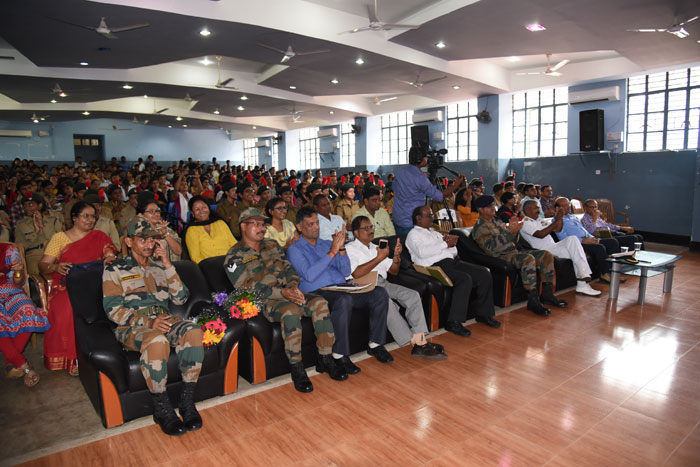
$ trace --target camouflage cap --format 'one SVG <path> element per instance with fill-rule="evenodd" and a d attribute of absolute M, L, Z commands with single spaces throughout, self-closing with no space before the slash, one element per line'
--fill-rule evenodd
<path fill-rule="evenodd" d="M 249 220 L 254 219 L 258 219 L 264 221 L 268 219 L 258 208 L 251 207 L 242 211 L 239 217 L 239 224 Z"/>
<path fill-rule="evenodd" d="M 127 226 L 126 231 L 127 236 L 134 237 L 140 237 L 144 238 L 153 237 L 161 237 L 161 233 L 152 228 L 150 223 L 145 217 L 141 215 L 137 215 L 131 220 Z"/>

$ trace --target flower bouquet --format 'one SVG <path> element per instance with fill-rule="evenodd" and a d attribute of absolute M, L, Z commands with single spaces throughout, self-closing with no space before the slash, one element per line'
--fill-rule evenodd
<path fill-rule="evenodd" d="M 217 311 L 208 311 L 197 317 L 195 322 L 202 328 L 203 334 L 203 345 L 205 348 L 219 344 L 224 337 L 227 326 L 222 320 Z"/>
<path fill-rule="evenodd" d="M 213 301 L 224 310 L 224 312 L 229 313 L 231 317 L 239 319 L 248 319 L 258 315 L 260 311 L 259 304 L 263 301 L 259 292 L 246 288 L 238 288 L 228 294 L 224 292 L 212 294 Z"/>

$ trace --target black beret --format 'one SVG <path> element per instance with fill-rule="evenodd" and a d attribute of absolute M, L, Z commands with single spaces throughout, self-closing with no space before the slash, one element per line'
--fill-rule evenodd
<path fill-rule="evenodd" d="M 482 208 L 490 206 L 494 203 L 495 203 L 495 199 L 493 196 L 487 195 L 483 195 L 481 196 L 475 200 L 475 207 L 478 208 Z"/>

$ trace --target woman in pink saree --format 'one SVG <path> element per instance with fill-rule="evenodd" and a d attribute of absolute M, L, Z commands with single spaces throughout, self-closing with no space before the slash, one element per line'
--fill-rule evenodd
<path fill-rule="evenodd" d="M 75 377 L 78 373 L 77 356 L 74 329 L 73 312 L 66 287 L 66 278 L 72 269 L 102 269 L 102 262 L 109 263 L 115 260 L 118 251 L 108 236 L 94 227 L 97 219 L 95 209 L 84 201 L 79 201 L 72 207 L 70 215 L 74 225 L 69 231 L 56 233 L 46 246 L 44 254 L 39 264 L 40 271 L 46 277 L 52 280 L 48 300 L 50 329 L 45 333 L 43 346 L 45 367 L 50 370 L 66 370 Z"/>

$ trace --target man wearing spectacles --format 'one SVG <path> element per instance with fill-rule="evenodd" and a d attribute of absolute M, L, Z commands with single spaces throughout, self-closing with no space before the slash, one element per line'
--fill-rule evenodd
<path fill-rule="evenodd" d="M 429 206 L 419 206 L 413 210 L 412 219 L 414 226 L 406 237 L 406 245 L 411 255 L 413 263 L 423 266 L 439 266 L 453 283 L 452 299 L 445 329 L 460 336 L 467 337 L 472 333 L 461 324 L 466 321 L 469 308 L 473 307 L 476 321 L 497 328 L 501 323 L 494 319 L 495 311 L 493 301 L 493 289 L 492 280 L 489 270 L 482 266 L 475 265 L 459 260 L 456 245 L 458 240 L 456 236 L 439 233 L 432 229 L 434 218 L 433 214 Z M 470 302 L 473 289 L 476 293 L 474 299 Z"/>
<path fill-rule="evenodd" d="M 292 266 L 286 258 L 283 250 L 276 241 L 264 238 L 266 230 L 265 222 L 266 218 L 257 208 L 248 208 L 239 215 L 240 223 L 241 241 L 232 247 L 227 254 L 224 264 L 228 278 L 235 288 L 246 287 L 261 292 L 264 300 L 261 312 L 269 322 L 280 322 L 282 336 L 285 343 L 285 353 L 291 365 L 291 375 L 296 389 L 301 392 L 311 392 L 314 388 L 305 371 L 301 353 L 302 333 L 301 318 L 305 316 L 312 319 L 316 336 L 316 343 L 319 355 L 317 368 L 319 372 L 327 371 L 332 379 L 341 381 L 347 379 L 347 373 L 341 365 L 336 365 L 331 355 L 335 336 L 327 301 L 320 296 L 302 292 L 299 288 L 300 279 Z"/>

